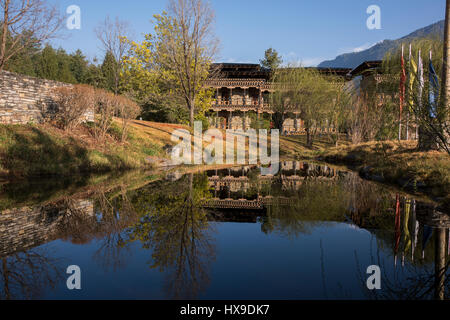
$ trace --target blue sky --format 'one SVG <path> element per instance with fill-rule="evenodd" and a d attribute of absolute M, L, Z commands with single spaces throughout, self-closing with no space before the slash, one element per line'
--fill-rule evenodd
<path fill-rule="evenodd" d="M 399 38 L 417 29 L 428 25 L 444 18 L 445 12 L 445 0 L 439 0 L 265 0 L 211 0 L 212 6 L 216 14 L 216 34 L 221 42 L 218 61 L 229 62 L 258 62 L 267 48 L 272 47 L 282 54 L 285 61 L 299 61 L 306 65 L 315 65 L 326 59 L 332 59 L 339 54 L 367 48 L 381 40 Z M 138 40 L 142 34 L 151 32 L 153 27 L 150 21 L 153 15 L 162 12 L 166 7 L 166 0 L 51 0 L 58 4 L 63 12 L 70 5 L 75 4 L 81 8 L 82 30 L 71 30 L 66 32 L 69 37 L 52 43 L 71 52 L 79 48 L 91 59 L 95 57 L 102 59 L 103 55 L 93 30 L 107 15 L 129 21 Z M 378 5 L 381 9 L 381 30 L 369 30 L 366 25 L 366 21 L 369 16 L 366 12 L 369 5 Z"/>

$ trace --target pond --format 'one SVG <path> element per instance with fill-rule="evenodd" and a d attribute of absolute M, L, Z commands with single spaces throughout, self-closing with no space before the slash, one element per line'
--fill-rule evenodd
<path fill-rule="evenodd" d="M 25 183 L 11 183 L 0 186 L 0 299 L 263 299 L 267 300 L 288 299 L 431 299 L 448 297 L 450 289 L 448 264 L 450 251 L 449 238 L 450 217 L 430 202 L 379 184 L 362 180 L 356 173 L 316 164 L 296 161 L 281 162 L 280 171 L 274 175 L 262 176 L 259 167 L 224 168 L 192 173 L 175 170 L 155 173 L 137 172 L 114 177 L 92 177 L 66 181 L 33 181 Z M 81 271 L 81 290 L 69 290 L 67 267 L 77 265 Z M 378 267 L 380 289 L 369 290 L 368 283 L 370 266 Z"/>

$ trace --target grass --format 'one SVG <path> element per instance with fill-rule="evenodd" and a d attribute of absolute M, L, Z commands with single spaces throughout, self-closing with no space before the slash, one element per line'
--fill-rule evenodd
<path fill-rule="evenodd" d="M 297 136 L 284 136 L 280 137 L 280 154 L 282 157 L 291 158 L 309 159 L 313 160 L 323 152 L 331 148 L 335 147 L 335 145 L 328 136 L 324 135 L 315 137 L 312 147 L 308 147 L 306 143 L 306 135 L 299 135 Z M 350 145 L 350 143 L 343 135 L 338 142 L 341 147 Z"/>
<path fill-rule="evenodd" d="M 171 139 L 167 132 L 162 140 L 162 134 L 150 136 L 145 132 L 136 128 L 133 124 L 128 133 L 128 139 L 124 144 L 119 141 L 122 131 L 120 121 L 115 121 L 105 140 L 101 142 L 95 139 L 91 127 L 83 125 L 69 133 L 48 125 L 0 125 L 0 177 L 7 178 L 24 178 L 46 176 L 70 176 L 82 173 L 102 173 L 121 170 L 150 167 L 147 161 L 148 156 L 162 156 L 162 150 L 161 143 Z"/>
<path fill-rule="evenodd" d="M 445 198 L 449 198 L 450 182 L 450 156 L 446 153 L 434 151 L 426 152 L 420 152 L 416 150 L 417 144 L 413 141 L 386 141 L 382 142 L 371 142 L 328 149 L 319 153 L 319 159 L 329 163 L 344 164 L 353 166 L 360 170 L 366 177 L 397 185 L 412 191 L 420 191 L 425 193 L 434 197 Z"/>

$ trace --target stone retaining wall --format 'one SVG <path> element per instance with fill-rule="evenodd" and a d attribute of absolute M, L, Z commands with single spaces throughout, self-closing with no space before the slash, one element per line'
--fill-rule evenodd
<path fill-rule="evenodd" d="M 0 71 L 0 123 L 5 124 L 17 124 L 38 123 L 43 121 L 43 111 L 47 110 L 53 103 L 52 94 L 52 90 L 58 87 L 71 87 L 71 84 L 48 80 L 27 76 L 5 71 Z M 93 121 L 94 117 L 93 112 L 86 113 L 86 121 Z"/>

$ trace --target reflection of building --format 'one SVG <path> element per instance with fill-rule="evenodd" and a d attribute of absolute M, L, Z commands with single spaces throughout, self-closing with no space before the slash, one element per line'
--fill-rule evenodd
<path fill-rule="evenodd" d="M 283 206 L 291 205 L 296 198 L 289 196 L 289 192 L 296 192 L 306 183 L 311 180 L 315 182 L 327 182 L 335 180 L 339 177 L 339 172 L 333 168 L 300 162 L 301 161 L 285 161 L 280 164 L 280 172 L 276 175 L 261 176 L 261 170 L 257 166 L 252 167 L 232 168 L 212 171 L 208 173 L 208 177 L 209 185 L 212 197 L 205 206 L 210 208 L 227 209 L 252 210 L 262 210 L 275 204 Z M 273 191 L 277 188 L 282 194 L 274 196 Z"/>
<path fill-rule="evenodd" d="M 274 91 L 273 87 L 269 80 L 271 75 L 269 70 L 264 68 L 257 64 L 231 63 L 213 64 L 213 75 L 205 82 L 205 86 L 215 90 L 215 94 L 214 101 L 210 108 L 210 120 L 213 126 L 224 129 L 249 129 L 253 120 L 261 120 L 261 118 L 271 118 L 273 112 L 269 102 L 269 94 Z M 285 130 L 289 133 L 300 133 L 304 131 L 303 123 L 298 113 L 292 113 L 286 117 L 284 125 Z M 321 73 L 337 75 L 345 77 L 351 69 L 341 68 L 317 68 Z"/>

